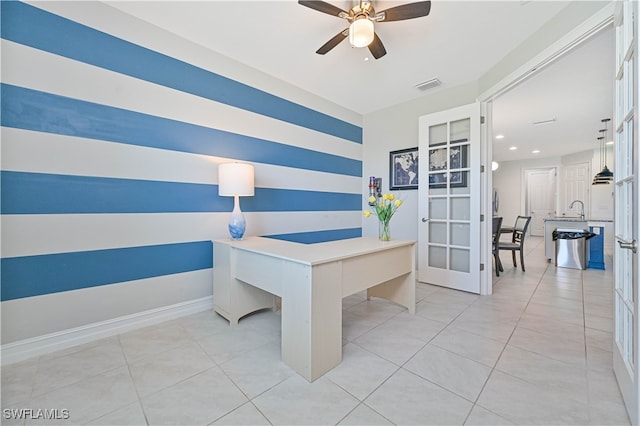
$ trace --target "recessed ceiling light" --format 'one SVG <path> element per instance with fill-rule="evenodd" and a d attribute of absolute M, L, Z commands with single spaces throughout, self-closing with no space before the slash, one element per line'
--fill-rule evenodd
<path fill-rule="evenodd" d="M 364 61 L 369 61 L 369 57 L 367 56 L 365 56 L 364 59 Z"/>
<path fill-rule="evenodd" d="M 512 146 L 508 149 L 510 150 L 514 151 L 512 150 L 517 150 L 517 147 L 513 146 Z"/>
<path fill-rule="evenodd" d="M 534 150 L 531 152 L 534 154 L 540 153 L 540 150 L 536 150 L 538 149 Z"/>
<path fill-rule="evenodd" d="M 499 134 L 495 136 L 495 139 L 503 139 L 504 137 L 504 135 L 500 134 Z"/>
<path fill-rule="evenodd" d="M 614 141 L 610 141 L 606 142 L 606 145 L 613 145 L 614 143 Z"/>

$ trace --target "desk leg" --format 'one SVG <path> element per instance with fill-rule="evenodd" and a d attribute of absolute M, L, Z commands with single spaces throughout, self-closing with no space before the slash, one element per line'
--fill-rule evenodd
<path fill-rule="evenodd" d="M 232 326 L 237 325 L 240 318 L 257 310 L 275 307 L 275 297 L 271 294 L 235 278 L 237 274 L 237 251 L 225 244 L 216 242 L 214 246 L 214 269 L 213 273 L 214 283 L 213 287 L 214 311 L 227 319 Z"/>
<path fill-rule="evenodd" d="M 406 307 L 407 307 L 411 314 L 415 314 L 416 305 L 415 298 L 415 288 L 416 284 L 415 279 L 415 273 L 413 272 L 378 285 L 374 287 L 367 289 L 367 298 L 376 297 L 387 299 Z"/>
<path fill-rule="evenodd" d="M 408 267 L 409 272 L 405 274 L 373 287 L 367 289 L 367 298 L 374 297 L 378 297 L 387 299 L 399 304 L 407 307 L 410 313 L 415 315 L 416 306 L 415 295 L 416 286 L 415 267 L 415 245 L 409 250 L 408 257 L 410 260 Z M 408 255 L 401 252 L 404 257 Z"/>
<path fill-rule="evenodd" d="M 231 326 L 238 324 L 239 319 L 253 312 L 263 309 L 275 309 L 275 299 L 274 295 L 254 287 L 235 278 L 229 279 L 229 290 L 231 293 L 230 300 L 225 310 L 223 306 L 216 303 L 214 305 L 214 310 L 228 320 Z"/>
<path fill-rule="evenodd" d="M 312 267 L 308 265 L 289 263 L 285 275 L 289 282 L 297 285 L 284 285 L 282 299 L 282 361 L 309 381 L 313 381 L 340 363 L 342 354 L 342 309 L 341 286 L 341 262 L 333 262 Z"/>

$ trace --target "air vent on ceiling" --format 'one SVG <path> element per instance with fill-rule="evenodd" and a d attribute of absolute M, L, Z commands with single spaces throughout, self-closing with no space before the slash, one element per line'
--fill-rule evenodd
<path fill-rule="evenodd" d="M 532 122 L 533 125 L 538 125 L 551 124 L 556 122 L 558 118 L 554 117 L 549 119 L 536 121 Z"/>
<path fill-rule="evenodd" d="M 441 83 L 439 79 L 435 78 L 430 80 L 420 83 L 415 86 L 418 90 L 425 91 L 430 89 L 441 85 Z"/>

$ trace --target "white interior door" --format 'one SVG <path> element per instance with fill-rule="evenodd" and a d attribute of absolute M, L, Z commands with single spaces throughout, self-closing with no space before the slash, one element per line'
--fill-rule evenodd
<path fill-rule="evenodd" d="M 589 218 L 590 190 L 592 180 L 592 176 L 590 172 L 590 166 L 588 162 L 580 163 L 563 166 L 562 169 L 563 182 L 561 192 L 559 213 L 568 216 L 579 216 L 580 212 L 579 204 L 575 204 L 573 209 L 569 210 L 569 205 L 575 200 L 579 200 L 584 203 L 585 217 Z"/>
<path fill-rule="evenodd" d="M 614 198 L 615 216 L 614 225 L 616 242 L 614 252 L 614 336 L 613 359 L 614 371 L 632 424 L 636 424 L 640 421 L 639 384 L 639 362 L 638 263 L 638 255 L 635 248 L 639 233 L 638 214 L 639 203 L 638 174 L 638 75 L 637 43 L 638 35 L 637 20 L 632 18 L 638 15 L 638 2 L 626 0 L 618 4 L 618 10 L 616 14 L 616 38 L 617 78 L 615 126 L 616 132 L 616 167 L 614 171 Z"/>
<path fill-rule="evenodd" d="M 419 163 L 419 216 L 421 220 L 419 227 L 419 281 L 480 294 L 480 251 L 481 247 L 480 228 L 480 102 L 420 117 L 419 122 L 419 149 L 424 160 Z"/>
<path fill-rule="evenodd" d="M 545 227 L 544 226 L 544 219 L 552 218 L 555 214 L 556 182 L 555 178 L 556 172 L 555 168 L 550 169 L 530 170 L 527 171 L 527 208 L 532 218 L 529 228 L 531 236 L 544 236 Z"/>

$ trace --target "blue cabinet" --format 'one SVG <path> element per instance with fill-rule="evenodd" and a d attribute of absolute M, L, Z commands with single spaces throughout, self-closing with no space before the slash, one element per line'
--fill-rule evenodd
<path fill-rule="evenodd" d="M 588 254 L 588 262 L 587 267 L 593 269 L 598 269 L 605 270 L 604 255 L 604 227 L 600 226 L 589 226 L 589 231 L 595 233 L 596 235 L 588 240 L 589 247 Z"/>

